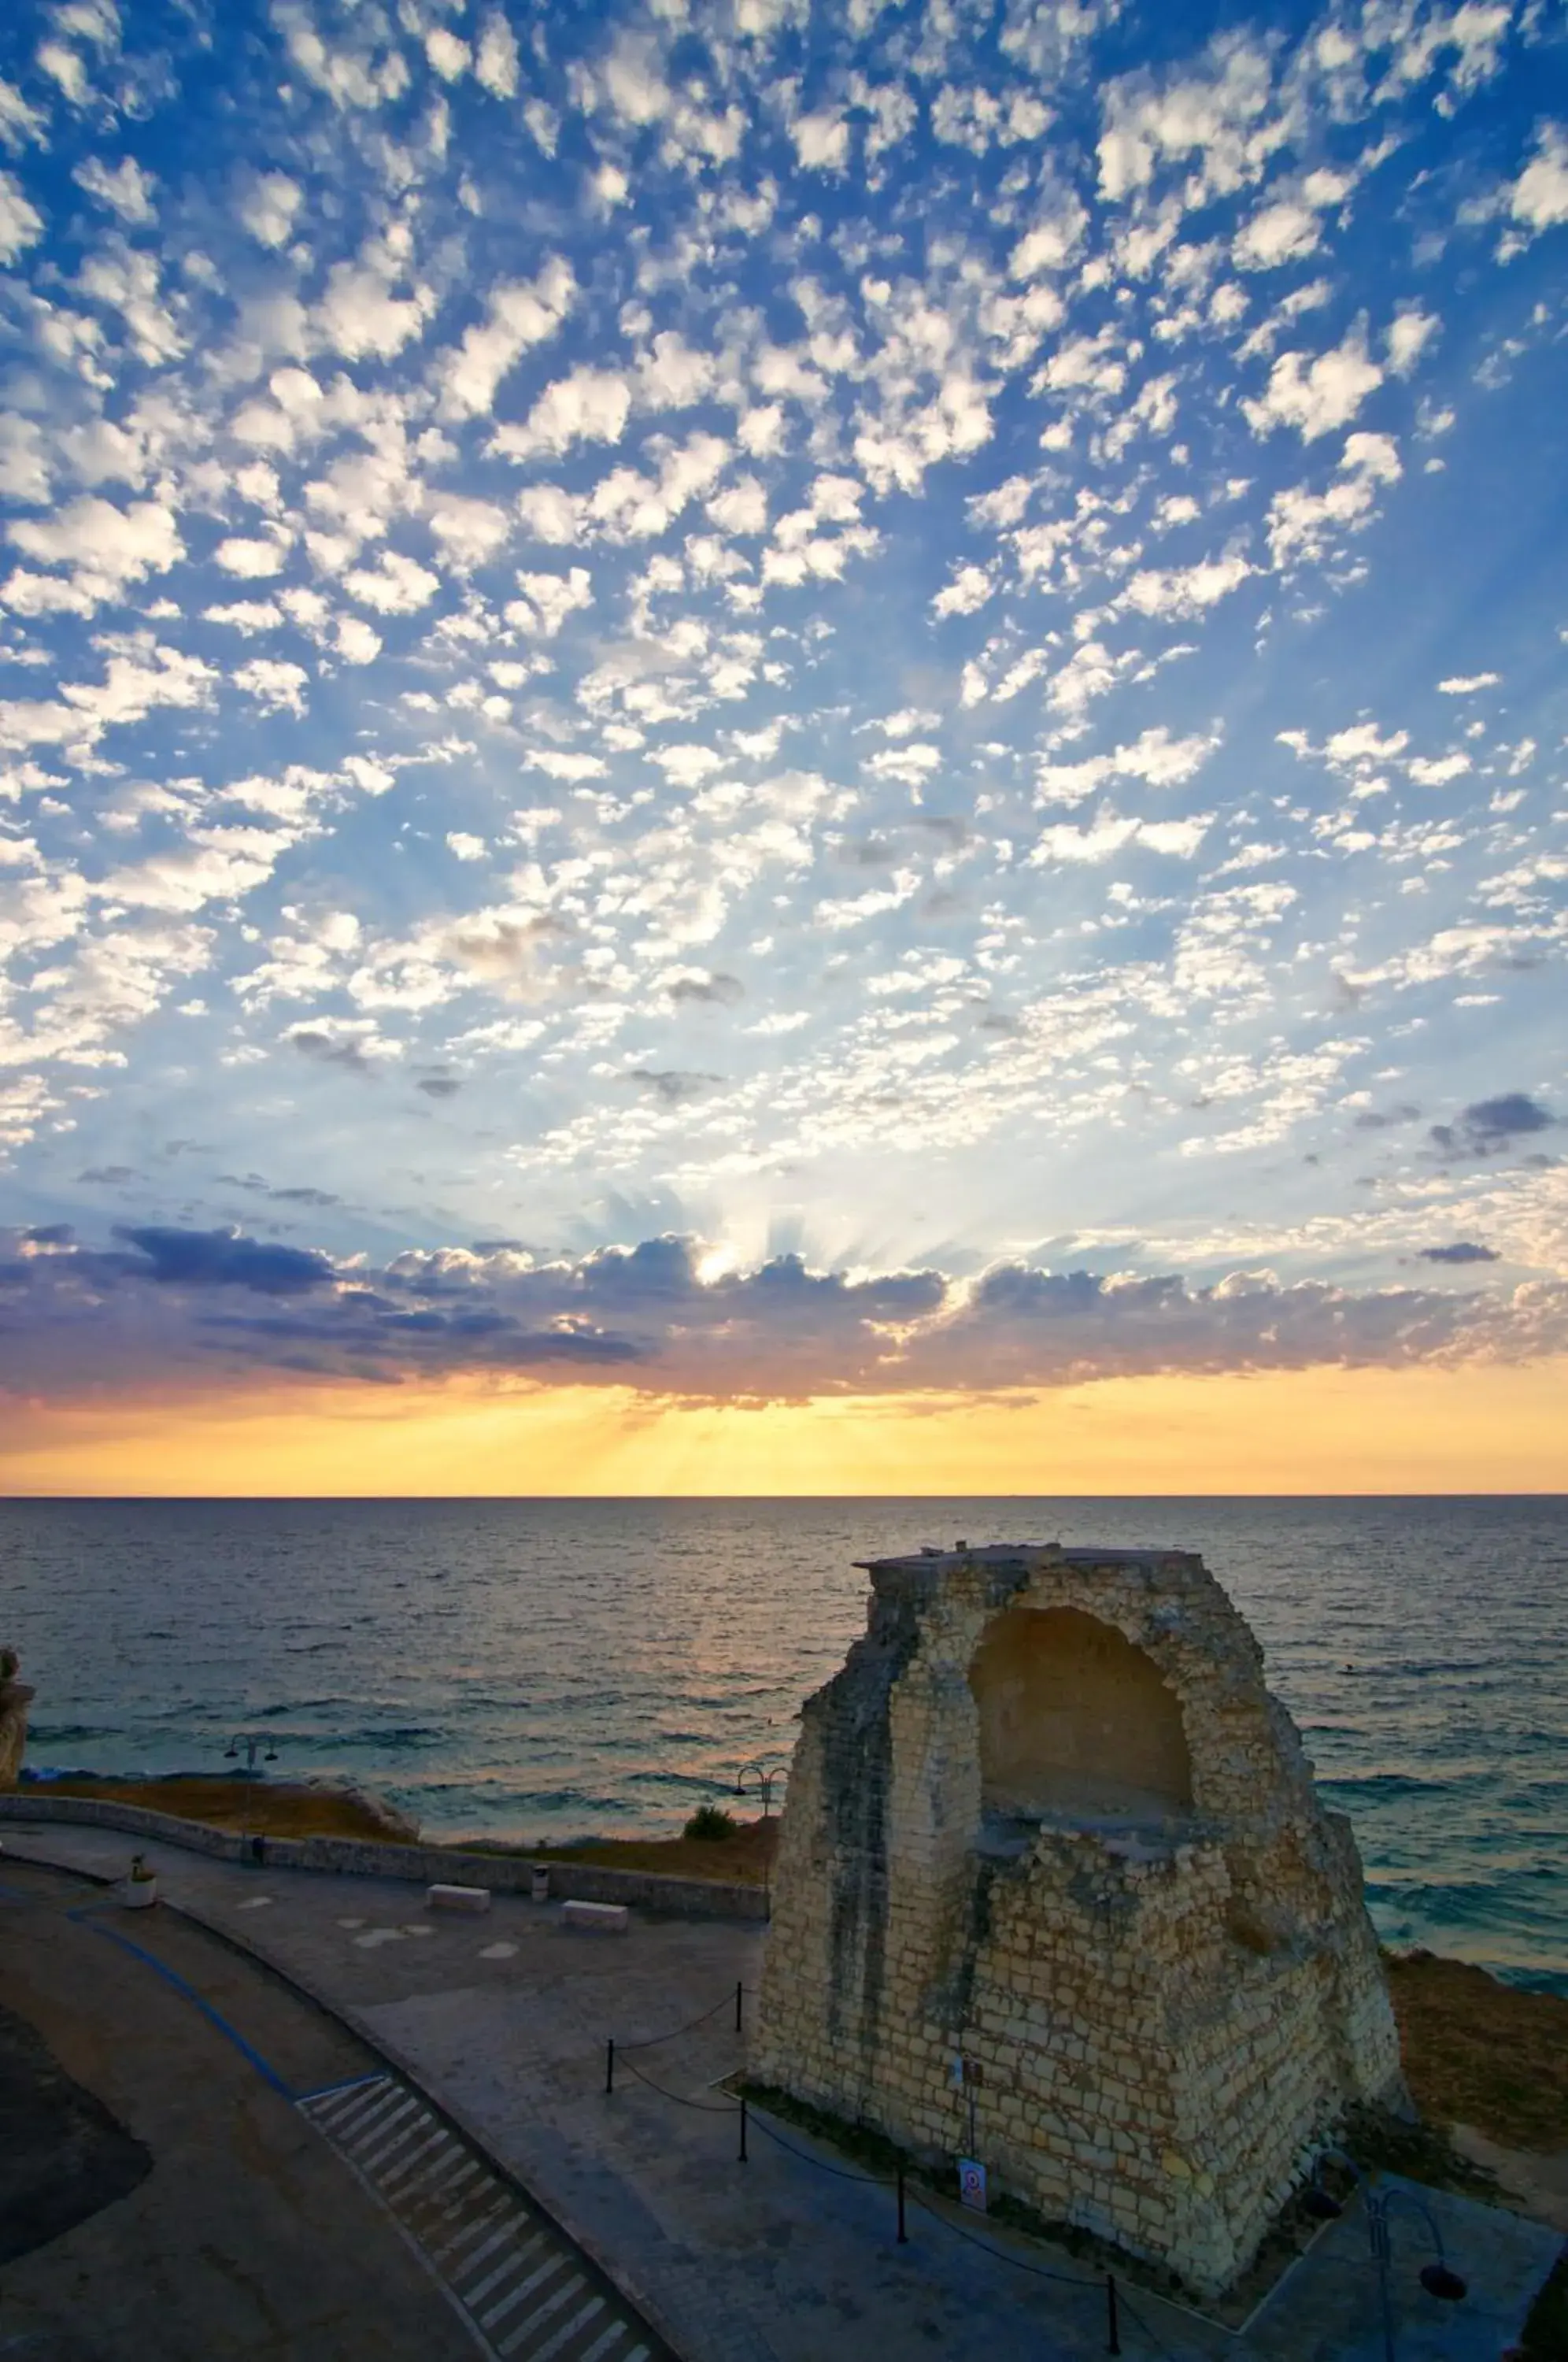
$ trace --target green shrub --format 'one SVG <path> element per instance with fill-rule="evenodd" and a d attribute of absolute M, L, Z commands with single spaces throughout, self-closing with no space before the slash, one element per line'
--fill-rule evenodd
<path fill-rule="evenodd" d="M 683 1834 L 686 1838 L 709 1841 L 727 1840 L 734 1835 L 736 1825 L 728 1812 L 713 1805 L 703 1805 L 697 1809 L 685 1823 Z"/>

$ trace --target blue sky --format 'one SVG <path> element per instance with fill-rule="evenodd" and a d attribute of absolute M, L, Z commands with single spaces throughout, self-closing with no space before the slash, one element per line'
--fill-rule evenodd
<path fill-rule="evenodd" d="M 0 39 L 0 259 L 8 264 L 0 397 L 0 1351 L 8 1384 L 49 1394 L 201 1374 L 600 1375 L 702 1396 L 1034 1385 L 1062 1375 L 1534 1356 L 1568 1344 L 1563 989 L 1568 17 L 1533 0 L 1206 11 L 1082 0 L 658 2 L 579 13 L 463 5 L 63 6 L 15 8 Z"/>

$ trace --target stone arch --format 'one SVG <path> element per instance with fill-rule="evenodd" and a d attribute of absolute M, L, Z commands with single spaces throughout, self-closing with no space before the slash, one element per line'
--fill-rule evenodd
<path fill-rule="evenodd" d="M 996 1617 L 984 1631 L 968 1672 L 977 1711 L 983 1810 L 1010 1816 L 1160 1817 L 1187 1812 L 1192 1804 L 1192 1768 L 1179 1702 L 1150 1658 L 1112 1626 L 1078 1609 L 1011 1607 Z"/>

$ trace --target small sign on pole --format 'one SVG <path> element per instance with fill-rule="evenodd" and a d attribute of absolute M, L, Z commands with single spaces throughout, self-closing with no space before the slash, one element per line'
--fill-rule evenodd
<path fill-rule="evenodd" d="M 987 2170 L 982 2163 L 967 2158 L 959 2158 L 958 2163 L 960 2199 L 966 2208 L 984 2213 L 988 2210 L 987 2189 Z"/>

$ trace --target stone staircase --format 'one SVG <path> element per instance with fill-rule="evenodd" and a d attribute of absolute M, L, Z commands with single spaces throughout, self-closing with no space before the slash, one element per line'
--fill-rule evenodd
<path fill-rule="evenodd" d="M 298 2104 L 414 2246 L 461 2315 L 480 2350 L 499 2362 L 678 2362 L 670 2349 L 580 2249 L 414 2090 L 392 2074 L 380 2073 L 304 2098 Z"/>

